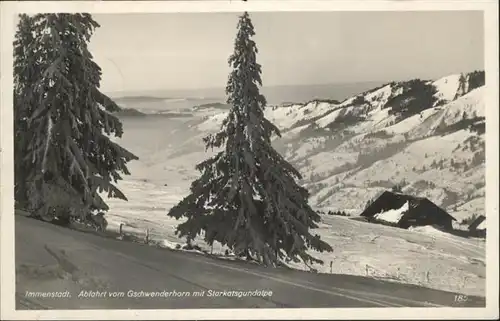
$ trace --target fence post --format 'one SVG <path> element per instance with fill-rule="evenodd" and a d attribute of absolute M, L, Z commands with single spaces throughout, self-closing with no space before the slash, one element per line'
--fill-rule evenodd
<path fill-rule="evenodd" d="M 333 263 L 334 262 L 330 261 L 330 272 L 332 275 L 332 269 Z"/>
<path fill-rule="evenodd" d="M 123 237 L 123 225 L 125 224 L 121 223 L 120 224 L 119 231 L 120 237 Z"/>

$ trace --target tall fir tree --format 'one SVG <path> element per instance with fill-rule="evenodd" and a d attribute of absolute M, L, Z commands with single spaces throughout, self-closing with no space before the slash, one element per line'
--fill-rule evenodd
<path fill-rule="evenodd" d="M 18 28 L 15 35 L 14 50 L 14 79 L 15 83 L 14 90 L 14 128 L 15 190 L 15 201 L 24 204 L 28 201 L 26 193 L 27 189 L 27 179 L 29 169 L 24 167 L 27 163 L 22 160 L 26 157 L 27 148 L 26 139 L 29 136 L 27 123 L 28 115 L 33 112 L 34 105 L 30 100 L 28 96 L 29 92 L 29 87 L 33 85 L 34 78 L 32 75 L 37 72 L 38 66 L 38 62 L 37 55 L 40 53 L 33 48 L 35 34 L 32 30 L 34 23 L 34 19 L 22 13 L 19 17 Z"/>
<path fill-rule="evenodd" d="M 308 204 L 309 192 L 296 183 L 301 177 L 300 173 L 279 154 L 271 145 L 272 134 L 280 136 L 280 130 L 264 117 L 266 98 L 258 92 L 261 85 L 261 67 L 256 61 L 257 47 L 252 38 L 255 32 L 249 16 L 246 12 L 239 18 L 237 35 L 234 44 L 234 52 L 230 57 L 228 62 L 232 70 L 226 87 L 227 103 L 232 106 L 218 133 L 204 138 L 206 148 L 220 149 L 215 156 L 198 164 L 196 168 L 203 174 L 191 184 L 191 193 L 169 211 L 168 216 L 188 219 L 178 226 L 176 233 L 182 237 L 186 236 L 189 242 L 202 233 L 206 242 L 210 245 L 217 241 L 231 249 L 236 253 L 242 253 L 267 265 L 275 265 L 284 260 L 302 261 L 306 263 L 323 263 L 307 253 L 308 247 L 321 252 L 333 249 L 317 235 L 312 235 L 309 230 L 316 227 L 321 218 Z"/>
<path fill-rule="evenodd" d="M 86 216 L 90 210 L 108 210 L 108 206 L 100 196 L 98 192 L 108 191 L 108 197 L 116 197 L 126 200 L 125 195 L 113 184 L 121 179 L 121 174 L 129 174 L 126 164 L 137 157 L 111 140 L 111 136 L 121 137 L 123 130 L 121 122 L 111 113 L 120 109 L 112 100 L 100 91 L 101 69 L 94 61 L 87 45 L 94 31 L 100 25 L 88 14 L 39 14 L 34 16 L 20 15 L 14 43 L 14 89 L 16 200 L 39 216 L 69 214 Z M 63 212 L 53 212 L 58 208 L 62 208 Z"/>

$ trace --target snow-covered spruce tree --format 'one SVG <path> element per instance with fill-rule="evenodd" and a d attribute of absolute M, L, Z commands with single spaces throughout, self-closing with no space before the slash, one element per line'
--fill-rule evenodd
<path fill-rule="evenodd" d="M 30 100 L 28 88 L 33 85 L 34 77 L 32 77 L 38 67 L 36 55 L 39 53 L 33 49 L 34 37 L 32 30 L 33 26 L 33 19 L 27 15 L 23 14 L 19 16 L 18 28 L 15 35 L 14 50 L 14 75 L 15 79 L 14 96 L 14 140 L 15 188 L 15 198 L 16 202 L 25 205 L 27 200 L 26 189 L 26 184 L 28 173 L 31 168 L 25 168 L 26 163 L 23 160 L 26 156 L 27 151 L 25 138 L 31 135 L 27 135 L 27 116 L 32 112 L 34 103 Z"/>
<path fill-rule="evenodd" d="M 206 147 L 220 149 L 215 156 L 197 165 L 197 169 L 203 174 L 191 184 L 191 193 L 169 211 L 168 215 L 178 219 L 183 217 L 188 219 L 178 226 L 176 233 L 181 237 L 186 236 L 189 242 L 203 232 L 205 241 L 211 246 L 215 240 L 227 246 L 235 252 L 257 260 L 269 266 L 274 266 L 282 260 L 293 260 L 297 262 L 301 259 L 306 263 L 323 263 L 307 253 L 308 247 L 321 252 L 332 250 L 330 246 L 321 240 L 318 235 L 311 235 L 309 229 L 317 227 L 320 217 L 308 204 L 308 191 L 295 182 L 302 177 L 271 145 L 272 134 L 280 135 L 279 129 L 264 117 L 265 97 L 259 93 L 261 67 L 256 61 L 257 48 L 255 43 L 251 38 L 255 32 L 248 13 L 244 13 L 239 20 L 233 55 L 229 59 L 229 63 L 232 68 L 226 89 L 227 103 L 232 106 L 227 117 L 223 122 L 220 133 L 207 136 L 204 140 Z"/>
<path fill-rule="evenodd" d="M 87 44 L 98 25 L 89 14 L 39 14 L 32 17 L 21 15 L 14 43 L 14 81 L 16 190 L 16 195 L 25 202 L 25 206 L 39 216 L 68 216 L 67 214 L 86 216 L 90 210 L 107 210 L 108 206 L 97 192 L 108 191 L 108 197 L 116 197 L 126 200 L 125 196 L 114 184 L 121 178 L 120 174 L 130 174 L 125 163 L 139 158 L 109 139 L 110 135 L 121 137 L 123 132 L 122 123 L 111 113 L 120 109 L 112 100 L 99 91 L 101 69 L 94 61 Z"/>

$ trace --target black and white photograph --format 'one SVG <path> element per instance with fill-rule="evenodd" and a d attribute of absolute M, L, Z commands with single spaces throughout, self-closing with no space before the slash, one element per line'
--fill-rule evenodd
<path fill-rule="evenodd" d="M 160 3 L 143 2 L 127 12 L 125 2 L 107 1 L 44 6 L 43 0 L 35 6 L 2 3 L 2 89 L 1 122 L 2 318 L 65 318 L 89 315 L 96 318 L 190 318 L 181 311 L 194 311 L 191 318 L 278 318 L 281 310 L 290 317 L 345 318 L 360 316 L 382 319 L 384 311 L 399 311 L 398 317 L 441 315 L 498 318 L 498 99 L 498 65 L 491 44 L 498 54 L 498 38 L 493 38 L 490 10 L 499 9 L 494 1 L 478 3 L 477 8 L 445 5 L 443 10 L 418 8 L 419 1 L 410 1 L 408 10 L 372 5 L 362 10 L 315 3 L 318 10 L 301 10 L 308 2 L 295 6 L 279 1 L 259 9 L 259 1 L 210 1 L 177 8 L 175 1 Z M 354 314 L 336 311 L 345 307 Z"/>

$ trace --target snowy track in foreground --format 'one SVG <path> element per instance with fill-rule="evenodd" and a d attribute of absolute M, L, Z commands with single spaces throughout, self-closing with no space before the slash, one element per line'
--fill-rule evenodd
<path fill-rule="evenodd" d="M 16 279 L 16 288 L 18 309 L 56 308 L 61 309 L 88 309 L 105 308 L 109 309 L 224 308 L 265 308 L 390 307 L 485 306 L 484 298 L 472 297 L 466 302 L 458 303 L 453 301 L 456 294 L 407 285 L 390 283 L 356 276 L 315 274 L 286 269 L 268 269 L 258 266 L 217 260 L 202 256 L 169 251 L 129 242 L 121 242 L 91 234 L 72 230 L 16 215 L 16 265 L 18 272 Z M 223 296 L 211 297 L 207 295 L 186 297 L 146 297 L 138 298 L 126 296 L 122 298 L 77 298 L 78 293 L 87 285 L 92 284 L 91 289 L 103 291 L 173 291 L 183 292 L 208 291 L 250 291 L 259 290 L 272 291 L 272 296 L 233 297 Z M 34 301 L 28 302 L 22 298 L 26 291 L 62 291 L 72 292 L 72 298 L 38 298 Z M 53 255 L 46 251 L 47 247 L 77 269 L 68 269 L 53 259 Z M 48 268 L 65 274 L 64 279 L 52 274 L 44 275 L 44 282 L 40 282 L 40 274 Z"/>

